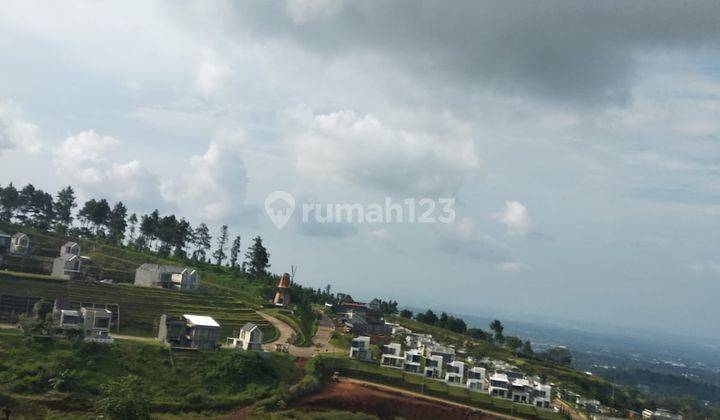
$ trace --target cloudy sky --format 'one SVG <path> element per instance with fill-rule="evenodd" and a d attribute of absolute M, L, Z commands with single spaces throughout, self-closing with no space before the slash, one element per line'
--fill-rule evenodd
<path fill-rule="evenodd" d="M 83 198 L 100 197 L 124 201 L 136 212 L 157 208 L 217 227 L 224 222 L 248 244 L 251 235 L 263 234 L 271 253 L 274 272 L 288 271 L 291 263 L 299 266 L 297 281 L 320 288 L 328 283 L 359 298 L 383 296 L 405 304 L 509 319 L 574 321 L 720 337 L 720 55 L 720 3 L 714 1 L 482 2 L 290 0 L 270 2 L 9 2 L 0 15 L 0 182 L 34 183 L 51 192 L 71 183 Z M 447 197 L 455 198 L 457 218 L 453 224 L 303 224 L 297 216 L 279 231 L 263 212 L 265 196 L 276 189 L 291 192 L 299 202 L 339 203 Z"/>

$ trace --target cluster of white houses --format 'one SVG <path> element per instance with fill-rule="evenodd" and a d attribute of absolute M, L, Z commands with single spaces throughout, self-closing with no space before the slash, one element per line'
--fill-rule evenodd
<path fill-rule="evenodd" d="M 411 374 L 421 375 L 430 379 L 443 381 L 449 385 L 466 387 L 470 390 L 478 392 L 486 392 L 494 397 L 506 399 L 519 403 L 530 404 L 536 407 L 550 409 L 552 397 L 552 385 L 542 383 L 536 378 L 529 377 L 504 364 L 483 360 L 481 364 L 494 366 L 491 375 L 485 367 L 477 366 L 471 367 L 464 362 L 456 359 L 454 348 L 436 343 L 428 335 L 409 334 L 406 339 L 408 349 L 403 352 L 401 343 L 391 343 L 382 346 L 379 364 L 383 367 L 399 369 Z M 352 340 L 349 354 L 351 358 L 367 361 L 373 360 L 369 336 L 359 336 Z"/>

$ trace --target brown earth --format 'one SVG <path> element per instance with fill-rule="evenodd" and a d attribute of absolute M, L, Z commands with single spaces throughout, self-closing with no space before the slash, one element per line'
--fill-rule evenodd
<path fill-rule="evenodd" d="M 326 384 L 323 389 L 316 393 L 304 398 L 293 404 L 293 408 L 306 409 L 311 411 L 326 410 L 334 410 L 358 412 L 374 415 L 382 419 L 392 419 L 398 417 L 409 419 L 445 419 L 449 420 L 472 419 L 503 419 L 508 417 L 471 408 L 460 404 L 456 404 L 397 390 L 353 380 L 343 378 L 340 382 Z"/>

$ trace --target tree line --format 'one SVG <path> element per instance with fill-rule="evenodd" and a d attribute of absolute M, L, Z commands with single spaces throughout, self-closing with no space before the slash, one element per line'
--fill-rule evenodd
<path fill-rule="evenodd" d="M 222 226 L 214 242 L 207 224 L 203 222 L 194 227 L 186 219 L 177 217 L 173 214 L 161 215 L 157 209 L 149 214 L 128 213 L 128 209 L 122 201 L 111 203 L 104 198 L 98 199 L 92 198 L 79 206 L 74 189 L 70 186 L 61 189 L 54 196 L 30 184 L 18 189 L 11 183 L 4 187 L 0 185 L 0 220 L 58 234 L 91 239 L 118 246 L 124 246 L 141 251 L 152 251 L 165 258 L 172 257 L 221 266 L 225 265 L 235 271 L 247 273 L 252 277 L 267 276 L 269 266 L 269 254 L 260 236 L 255 236 L 243 259 L 241 235 L 231 239 L 227 224 Z"/>

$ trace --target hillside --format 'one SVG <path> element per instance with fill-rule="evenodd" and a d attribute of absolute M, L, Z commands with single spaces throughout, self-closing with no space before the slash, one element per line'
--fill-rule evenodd
<path fill-rule="evenodd" d="M 258 287 L 241 278 L 205 264 L 159 258 L 153 253 L 136 251 L 128 248 L 111 246 L 82 238 L 73 238 L 26 228 L 21 229 L 32 237 L 28 257 L 7 257 L 0 265 L 6 271 L 0 271 L 0 295 L 49 299 L 66 298 L 74 302 L 119 305 L 120 319 L 120 334 L 150 336 L 155 334 L 160 315 L 164 313 L 173 314 L 193 313 L 213 316 L 221 325 L 223 334 L 231 335 L 247 322 L 254 322 L 263 329 L 265 341 L 270 341 L 278 335 L 275 328 L 254 312 L 263 306 Z M 146 262 L 182 265 L 191 265 L 201 273 L 201 289 L 192 292 L 136 287 L 131 284 L 136 267 Z M 68 281 L 49 277 L 52 262 L 62 244 L 71 240 L 79 243 L 82 255 L 91 258 L 91 263 L 83 265 L 83 273 L 89 277 L 100 279 L 111 279 L 117 284 L 104 284 L 97 282 Z M 4 222 L 0 229 L 12 233 L 19 229 Z M 237 287 L 243 283 L 246 287 Z"/>

